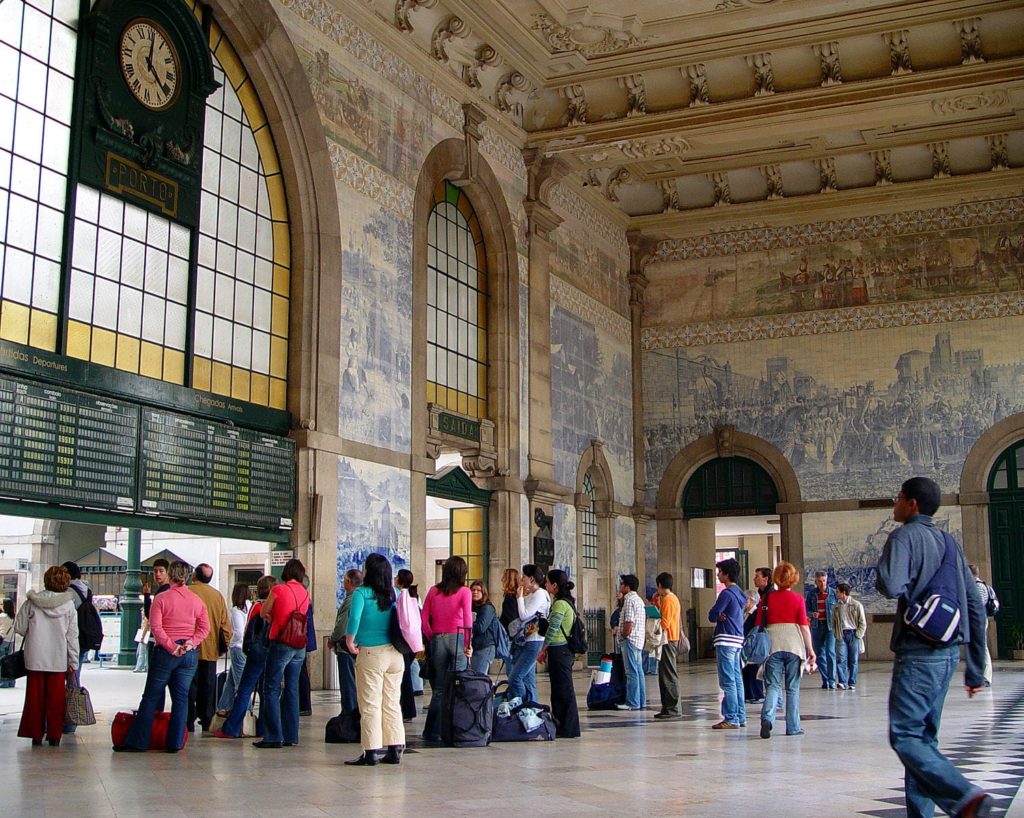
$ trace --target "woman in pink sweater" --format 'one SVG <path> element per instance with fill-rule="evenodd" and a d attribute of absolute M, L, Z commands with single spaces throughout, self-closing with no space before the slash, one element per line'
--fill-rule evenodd
<path fill-rule="evenodd" d="M 454 663 L 456 671 L 465 670 L 472 648 L 466 634 L 471 632 L 473 621 L 471 592 L 465 584 L 469 568 L 462 557 L 452 556 L 443 564 L 441 581 L 427 592 L 422 611 L 422 628 L 428 647 L 427 660 L 431 669 L 430 677 L 432 694 L 425 725 L 423 737 L 429 741 L 440 741 L 440 717 L 449 670 Z"/>

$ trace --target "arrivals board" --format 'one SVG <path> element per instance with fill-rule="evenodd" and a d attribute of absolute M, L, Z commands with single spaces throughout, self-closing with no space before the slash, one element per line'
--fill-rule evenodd
<path fill-rule="evenodd" d="M 291 440 L 170 412 L 144 408 L 141 431 L 140 510 L 144 513 L 287 530 L 292 528 L 294 471 L 294 444 Z"/>
<path fill-rule="evenodd" d="M 136 449 L 139 409 L 129 403 L 100 397 L 56 386 L 0 376 L 0 493 L 21 498 L 54 502 L 99 509 L 131 511 L 135 508 Z"/>

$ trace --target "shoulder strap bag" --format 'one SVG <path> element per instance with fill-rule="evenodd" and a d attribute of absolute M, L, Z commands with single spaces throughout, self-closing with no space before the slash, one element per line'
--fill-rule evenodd
<path fill-rule="evenodd" d="M 909 605 L 904 615 L 904 622 L 922 639 L 937 646 L 947 646 L 953 644 L 959 636 L 959 627 L 961 618 L 956 571 L 958 562 L 956 542 L 948 532 L 942 531 L 945 548 L 943 557 L 939 567 L 928 584 L 920 600 Z"/>

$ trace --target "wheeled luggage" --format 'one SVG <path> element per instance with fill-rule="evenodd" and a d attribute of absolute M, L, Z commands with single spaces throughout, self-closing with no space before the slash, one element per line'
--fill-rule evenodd
<path fill-rule="evenodd" d="M 453 654 L 453 664 L 449 670 L 440 720 L 441 742 L 450 747 L 485 747 L 490 743 L 494 712 L 493 697 L 493 686 L 489 675 L 470 670 L 455 671 L 457 654 Z M 466 641 L 471 638 L 472 628 L 464 628 Z"/>

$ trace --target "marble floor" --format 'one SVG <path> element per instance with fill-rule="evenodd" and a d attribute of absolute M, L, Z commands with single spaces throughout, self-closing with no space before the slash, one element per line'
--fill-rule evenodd
<path fill-rule="evenodd" d="M 647 679 L 651 709 L 643 713 L 586 712 L 583 696 L 589 676 L 577 675 L 584 734 L 580 739 L 537 744 L 496 744 L 484 749 L 426 748 L 415 737 L 422 729 L 423 714 L 409 725 L 410 751 L 400 767 L 350 768 L 340 763 L 359 754 L 356 746 L 324 744 L 323 725 L 337 710 L 337 692 L 314 692 L 314 716 L 302 718 L 301 746 L 275 751 L 255 750 L 248 742 L 196 737 L 181 754 L 112 754 L 109 726 L 114 714 L 137 704 L 144 676 L 89 664 L 82 679 L 92 692 L 99 723 L 65 739 L 59 748 L 37 747 L 15 736 L 25 688 L 0 689 L 0 816 L 360 816 L 611 815 L 801 817 L 902 815 L 902 768 L 886 742 L 886 703 L 889 669 L 886 663 L 864 663 L 856 691 L 822 691 L 816 678 L 805 678 L 801 696 L 804 736 L 758 738 L 758 705 L 750 706 L 749 727 L 732 732 L 709 729 L 718 718 L 718 693 L 713 662 L 683 667 L 681 679 L 685 716 L 677 722 L 656 721 L 657 682 Z M 946 702 L 941 744 L 969 776 L 997 797 L 996 815 L 1024 818 L 1024 663 L 997 663 L 994 687 L 971 702 L 955 684 Z"/>

